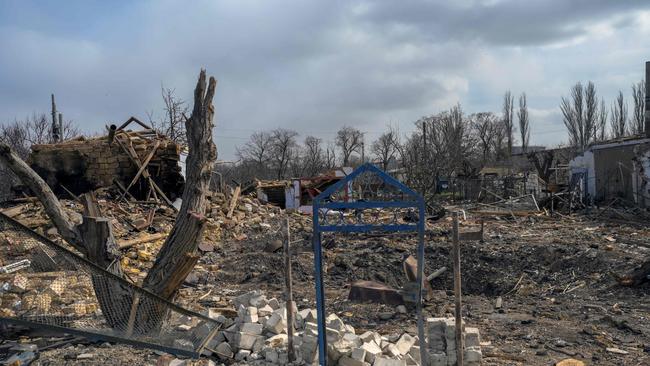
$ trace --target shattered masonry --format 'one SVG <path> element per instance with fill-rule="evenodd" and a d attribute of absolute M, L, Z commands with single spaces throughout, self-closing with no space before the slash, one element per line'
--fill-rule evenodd
<path fill-rule="evenodd" d="M 112 143 L 106 136 L 91 138 L 79 138 L 55 144 L 34 145 L 29 160 L 31 167 L 56 191 L 62 191 L 61 185 L 76 194 L 82 193 L 95 189 L 114 185 L 113 181 L 117 179 L 123 186 L 127 186 L 139 170 L 120 144 L 130 144 L 140 160 L 144 161 L 153 148 L 157 140 L 158 144 L 155 152 L 148 165 L 148 171 L 164 192 L 172 199 L 180 195 L 184 182 L 179 165 L 180 157 L 180 147 L 169 139 L 163 136 L 153 134 L 146 130 L 144 131 L 118 131 Z M 138 189 L 137 184 L 133 190 L 137 196 Z"/>

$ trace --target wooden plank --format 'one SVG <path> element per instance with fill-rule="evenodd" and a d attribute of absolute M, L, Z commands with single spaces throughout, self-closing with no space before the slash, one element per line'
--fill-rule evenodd
<path fill-rule="evenodd" d="M 152 127 L 142 122 L 138 119 L 132 116 L 130 118 L 119 127 L 117 129 L 118 131 L 123 129 L 133 122 L 135 122 L 144 128 L 150 130 L 152 130 Z"/>
<path fill-rule="evenodd" d="M 13 218 L 19 215 L 25 211 L 28 207 L 28 205 L 27 204 L 23 204 L 21 205 L 9 208 L 2 210 L 0 210 L 1 213 L 11 218 Z"/>
<path fill-rule="evenodd" d="M 152 189 L 162 196 L 163 200 L 175 211 L 179 211 L 173 206 L 173 204 L 151 177 L 146 168 L 142 173 L 143 177 L 147 178 Z M 132 146 L 127 146 L 118 138 L 115 139 L 136 166 L 140 169 L 140 163 L 138 159 L 137 154 L 133 149 Z M 129 139 L 127 134 L 119 134 L 122 136 L 127 136 L 127 139 Z"/>
<path fill-rule="evenodd" d="M 164 233 L 158 233 L 156 234 L 146 235 L 146 236 L 124 241 L 118 241 L 117 245 L 119 249 L 124 249 L 140 244 L 147 243 L 165 238 L 168 235 Z"/>
<path fill-rule="evenodd" d="M 80 198 L 69 190 L 62 184 L 60 184 L 61 188 L 63 188 L 66 192 L 69 195 L 76 201 L 81 202 Z"/>
<path fill-rule="evenodd" d="M 459 240 L 462 241 L 481 241 L 481 243 L 484 239 L 484 223 L 485 222 L 481 221 L 481 229 L 478 231 L 464 232 L 460 232 L 459 235 Z"/>
<path fill-rule="evenodd" d="M 479 210 L 470 210 L 469 212 L 477 215 L 496 216 L 514 216 L 525 217 L 532 216 L 541 217 L 544 215 L 540 215 L 540 212 L 532 211 L 501 211 Z"/>
<path fill-rule="evenodd" d="M 115 185 L 119 188 L 121 192 L 129 196 L 130 197 L 128 198 L 137 203 L 138 202 L 132 194 L 125 190 L 127 189 L 116 179 L 113 180 L 113 181 Z M 123 197 L 124 195 L 120 196 Z"/>
<path fill-rule="evenodd" d="M 237 186 L 234 192 L 230 203 L 228 212 L 226 217 L 231 219 L 233 214 L 241 191 L 241 186 Z"/>
<path fill-rule="evenodd" d="M 137 173 L 126 188 L 125 191 L 120 198 L 121 199 L 123 198 L 125 193 L 129 191 L 130 189 L 137 181 L 146 169 L 149 163 L 154 156 L 160 144 L 160 141 L 156 140 L 152 149 L 152 150 L 141 164 Z"/>

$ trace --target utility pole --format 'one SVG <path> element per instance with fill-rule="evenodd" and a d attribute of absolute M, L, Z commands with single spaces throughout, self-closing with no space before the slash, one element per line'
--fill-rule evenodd
<path fill-rule="evenodd" d="M 650 138 L 650 61 L 646 61 L 645 66 L 645 108 L 644 106 L 645 111 L 644 115 L 645 119 L 645 136 Z"/>
<path fill-rule="evenodd" d="M 58 142 L 59 142 L 63 141 L 64 137 L 63 128 L 63 122 L 62 113 L 58 113 L 58 122 L 59 134 L 59 138 Z"/>
<path fill-rule="evenodd" d="M 51 94 L 51 109 L 52 123 L 51 132 L 52 136 L 51 137 L 53 142 L 60 142 L 61 132 L 59 128 L 59 124 L 57 118 L 57 113 L 54 94 Z"/>

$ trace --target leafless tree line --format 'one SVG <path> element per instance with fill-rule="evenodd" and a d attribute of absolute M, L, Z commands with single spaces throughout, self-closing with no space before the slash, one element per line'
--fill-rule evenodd
<path fill-rule="evenodd" d="M 44 112 L 40 114 L 34 113 L 21 120 L 17 119 L 10 123 L 0 124 L 0 142 L 9 146 L 23 159 L 27 159 L 32 145 L 39 144 L 53 143 L 52 124 Z M 0 181 L 5 182 L 0 187 L 0 201 L 8 196 L 10 187 L 17 182 L 17 178 L 5 166 L 0 166 Z M 68 120 L 63 123 L 62 136 L 64 140 L 80 135 L 79 129 L 74 125 L 72 121 Z"/>
<path fill-rule="evenodd" d="M 306 136 L 302 143 L 298 142 L 299 135 L 296 131 L 282 128 L 272 130 L 253 133 L 245 144 L 237 149 L 236 153 L 239 162 L 232 174 L 236 179 L 243 182 L 255 179 L 282 179 L 297 176 L 312 176 L 337 166 L 336 149 L 330 144 L 324 146 L 323 139 L 313 136 Z M 352 153 L 346 144 L 349 160 Z"/>
<path fill-rule="evenodd" d="M 603 97 L 598 104 L 596 88 L 593 82 L 589 81 L 586 86 L 579 82 L 570 88 L 570 97 L 562 97 L 560 107 L 563 117 L 563 121 L 567 129 L 570 144 L 580 150 L 584 150 L 594 142 L 602 141 L 612 138 L 619 138 L 627 136 L 640 134 L 644 132 L 644 80 L 632 85 L 633 106 L 631 119 L 628 115 L 628 105 L 621 90 L 608 110 Z M 609 129 L 607 124 L 609 119 Z"/>
<path fill-rule="evenodd" d="M 490 112 L 466 114 L 459 103 L 448 110 L 421 118 L 415 122 L 413 132 L 405 135 L 392 126 L 369 144 L 369 151 L 365 151 L 364 133 L 356 128 L 345 126 L 338 131 L 334 143 L 325 144 L 319 137 L 307 136 L 301 143 L 297 132 L 285 129 L 257 132 L 251 135 L 248 141 L 236 151 L 239 161 L 231 175 L 240 183 L 254 179 L 282 179 L 301 176 L 312 176 L 337 166 L 356 166 L 366 161 L 374 162 L 382 169 L 400 174 L 406 182 L 427 195 L 435 192 L 438 178 L 454 176 L 476 177 L 483 167 L 509 156 L 509 144 L 514 143 L 513 130 L 504 117 Z M 520 127 L 527 142 L 529 138 L 529 122 L 526 97 L 522 94 L 517 115 Z"/>

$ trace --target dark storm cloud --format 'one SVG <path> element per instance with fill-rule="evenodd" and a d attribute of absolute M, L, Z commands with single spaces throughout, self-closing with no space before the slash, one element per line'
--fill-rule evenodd
<path fill-rule="evenodd" d="M 650 2 L 642 0 L 623 0 L 619 1 L 605 0 L 529 0 L 523 1 L 513 0 L 509 1 L 429 1 L 417 2 L 413 1 L 395 2 L 374 1 L 368 2 L 367 12 L 362 18 L 373 26 L 404 26 L 413 28 L 409 35 L 417 35 L 432 40 L 451 40 L 466 41 L 479 40 L 492 44 L 518 46 L 537 45 L 563 40 L 585 34 L 587 26 L 596 21 L 606 20 L 618 16 L 629 16 L 638 10 L 650 8 Z M 626 26 L 629 22 L 629 17 L 615 22 L 619 26 Z"/>
<path fill-rule="evenodd" d="M 122 121 L 132 114 L 146 119 L 146 111 L 161 111 L 160 84 L 175 88 L 178 95 L 189 101 L 200 66 L 219 79 L 215 100 L 217 123 L 216 136 L 221 158 L 232 159 L 235 145 L 243 143 L 251 132 L 279 127 L 292 128 L 303 134 L 316 134 L 330 141 L 339 127 L 346 124 L 362 127 L 371 139 L 389 123 L 397 121 L 407 128 L 421 115 L 434 113 L 461 101 L 468 112 L 491 109 L 497 112 L 503 90 L 527 91 L 533 112 L 533 129 L 551 122 L 557 127 L 557 101 L 577 76 L 565 68 L 569 64 L 597 82 L 607 66 L 609 87 L 617 80 L 625 80 L 621 88 L 628 88 L 638 56 L 649 48 L 628 35 L 632 24 L 647 36 L 647 19 L 638 14 L 650 4 L 644 1 L 485 1 L 481 2 L 349 1 L 203 1 L 186 2 L 168 1 L 119 2 L 113 3 L 80 1 L 55 7 L 41 2 L 0 2 L 0 122 L 49 110 L 49 94 L 55 91 L 62 111 L 89 132 L 100 131 L 106 122 Z M 546 49 L 548 45 L 573 41 L 583 36 L 588 40 L 574 47 Z M 613 55 L 617 49 L 626 53 L 626 59 L 601 57 L 598 63 L 592 62 L 592 54 Z M 614 34 L 607 37 L 590 29 L 603 23 Z"/>

